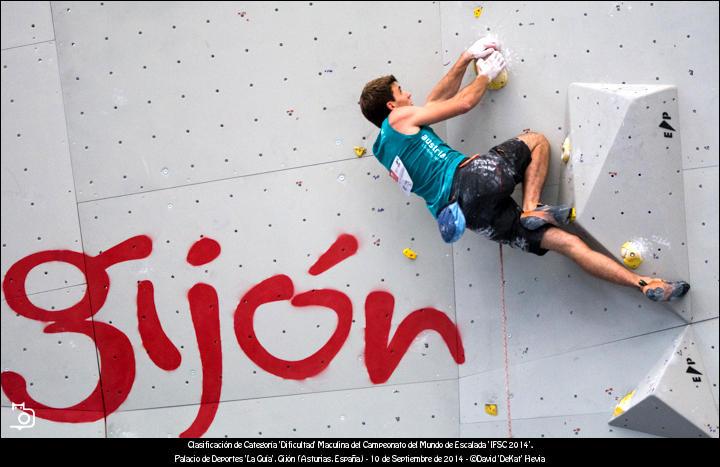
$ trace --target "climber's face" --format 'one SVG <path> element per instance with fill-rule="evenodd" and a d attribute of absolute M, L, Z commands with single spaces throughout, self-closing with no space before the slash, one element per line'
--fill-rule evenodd
<path fill-rule="evenodd" d="M 390 110 L 394 110 L 396 108 L 404 106 L 411 106 L 413 105 L 411 93 L 403 91 L 402 87 L 396 82 L 391 85 L 391 89 L 393 94 L 394 100 L 387 103 L 387 105 Z"/>

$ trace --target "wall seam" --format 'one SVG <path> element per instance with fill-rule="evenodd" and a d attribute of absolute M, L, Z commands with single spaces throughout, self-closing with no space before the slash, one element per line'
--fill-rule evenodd
<path fill-rule="evenodd" d="M 53 34 L 52 44 L 54 49 L 57 69 L 57 78 L 60 89 L 60 95 L 63 119 L 65 124 L 65 130 L 67 146 L 67 153 L 69 160 L 71 171 L 75 201 L 78 229 L 80 236 L 80 243 L 83 255 L 83 261 L 85 270 L 83 273 L 85 281 L 89 282 L 86 273 L 87 269 L 86 257 L 78 199 L 77 184 L 75 178 L 75 172 L 73 164 L 68 123 L 68 117 L 66 109 L 62 82 L 60 70 L 60 64 L 53 13 L 52 2 L 48 2 L 48 4 Z M 105 395 L 102 378 L 102 371 L 96 339 L 94 313 L 93 315 L 92 294 L 88 294 L 90 309 L 90 317 L 93 327 L 93 343 L 95 347 L 96 360 L 98 372 L 98 383 L 100 387 L 103 413 L 104 434 L 106 439 L 108 437 L 107 422 L 107 413 L 105 401 Z M 88 283 L 87 286 L 88 292 L 90 287 Z"/>

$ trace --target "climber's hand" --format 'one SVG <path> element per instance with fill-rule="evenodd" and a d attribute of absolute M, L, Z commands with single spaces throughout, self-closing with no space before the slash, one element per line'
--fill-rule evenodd
<path fill-rule="evenodd" d="M 471 54 L 475 59 L 484 59 L 491 55 L 493 51 L 500 50 L 500 45 L 497 39 L 487 36 L 486 36 L 478 40 L 467 49 L 467 52 Z"/>
<path fill-rule="evenodd" d="M 495 78 L 506 66 L 504 58 L 501 53 L 497 51 L 493 51 L 487 59 L 483 60 L 477 60 L 478 71 L 479 75 L 486 75 L 490 81 L 494 80 Z"/>

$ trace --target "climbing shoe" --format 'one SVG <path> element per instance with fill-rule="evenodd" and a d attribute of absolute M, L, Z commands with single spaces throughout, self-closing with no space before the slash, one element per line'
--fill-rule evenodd
<path fill-rule="evenodd" d="M 539 204 L 534 210 L 521 212 L 520 222 L 523 227 L 529 230 L 535 230 L 544 225 L 549 224 L 557 226 L 569 224 L 575 220 L 575 208 L 569 206 L 561 205 L 554 206 L 550 205 Z"/>
<path fill-rule="evenodd" d="M 683 281 L 667 281 L 660 279 L 654 279 L 649 282 L 642 280 L 638 283 L 642 288 L 643 294 L 651 300 L 656 301 L 670 301 L 684 296 L 690 289 L 690 284 Z"/>

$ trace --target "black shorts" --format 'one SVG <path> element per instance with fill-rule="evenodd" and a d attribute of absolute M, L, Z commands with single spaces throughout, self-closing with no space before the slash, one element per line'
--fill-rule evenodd
<path fill-rule="evenodd" d="M 516 185 L 523 181 L 525 171 L 531 160 L 531 153 L 527 145 L 516 137 L 490 149 L 487 154 L 482 155 L 456 171 L 451 191 L 451 202 L 457 200 L 466 218 L 466 227 L 483 235 L 491 240 L 542 256 L 549 250 L 540 247 L 541 240 L 549 225 L 544 226 L 536 230 L 528 230 L 520 224 L 521 207 L 511 197 Z"/>

